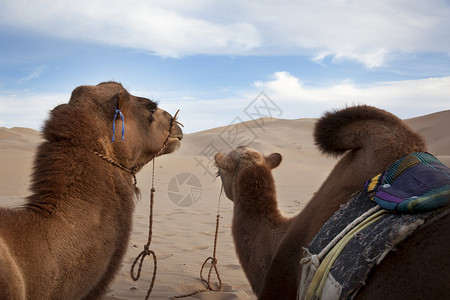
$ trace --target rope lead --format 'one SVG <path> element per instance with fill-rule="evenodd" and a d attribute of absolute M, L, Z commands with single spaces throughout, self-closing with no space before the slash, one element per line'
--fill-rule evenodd
<path fill-rule="evenodd" d="M 154 251 L 150 249 L 152 238 L 153 212 L 154 199 L 155 187 L 155 160 L 158 155 L 162 153 L 167 144 L 172 133 L 173 128 L 175 124 L 181 124 L 176 120 L 179 110 L 178 110 L 172 119 L 167 137 L 159 151 L 152 156 L 152 184 L 150 196 L 150 202 L 149 223 L 148 242 L 144 245 L 144 249 L 136 258 L 133 263 L 131 267 L 130 273 L 132 280 L 137 281 L 140 277 L 141 271 L 144 259 L 147 255 L 151 255 L 153 258 L 153 265 L 154 265 L 152 278 L 151 281 L 150 286 L 146 295 L 145 300 L 149 298 L 155 283 L 157 268 L 157 260 L 156 255 Z M 140 259 L 138 270 L 135 276 L 134 271 L 136 264 Z"/>
<path fill-rule="evenodd" d="M 144 246 L 144 250 L 137 256 L 132 265 L 130 272 L 131 278 L 136 282 L 140 277 L 141 271 L 144 259 L 147 255 L 151 255 L 153 258 L 153 265 L 154 263 L 153 273 L 149 289 L 145 298 L 147 300 L 151 293 L 155 282 L 157 269 L 157 260 L 156 255 L 154 251 L 150 249 L 152 238 L 153 211 L 154 197 L 155 188 L 154 187 L 154 174 L 155 174 L 154 170 L 155 164 L 153 158 L 152 186 L 150 196 L 150 206 L 149 221 L 149 225 L 148 242 Z M 140 259 L 138 270 L 136 275 L 134 275 L 134 269 L 136 265 Z"/>
<path fill-rule="evenodd" d="M 222 194 L 223 188 L 223 184 L 221 190 L 219 197 L 218 208 L 216 219 L 216 224 L 215 235 L 214 240 L 213 255 L 207 258 L 202 265 L 200 272 L 200 278 L 206 285 L 206 289 L 197 289 L 190 293 L 180 295 L 171 297 L 171 299 L 176 299 L 188 297 L 195 295 L 199 293 L 211 291 L 214 292 L 221 292 L 223 289 L 222 283 L 217 267 L 217 262 L 216 255 L 218 236 L 218 232 L 220 220 L 220 199 Z M 218 288 L 213 288 L 211 284 L 211 275 L 213 270 L 215 271 L 218 282 Z M 207 281 L 203 277 L 203 271 L 208 261 L 211 261 L 211 265 L 208 274 Z"/>

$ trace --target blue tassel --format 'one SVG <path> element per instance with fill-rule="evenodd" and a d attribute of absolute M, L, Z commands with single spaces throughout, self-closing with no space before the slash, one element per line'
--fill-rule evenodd
<path fill-rule="evenodd" d="M 124 117 L 121 111 L 122 111 L 123 107 L 122 109 L 118 109 L 116 106 L 115 111 L 115 113 L 113 121 L 113 133 L 112 142 L 116 141 L 115 140 L 115 123 L 117 116 L 117 114 L 119 114 L 122 120 L 122 140 L 124 140 L 125 126 L 124 121 Z"/>

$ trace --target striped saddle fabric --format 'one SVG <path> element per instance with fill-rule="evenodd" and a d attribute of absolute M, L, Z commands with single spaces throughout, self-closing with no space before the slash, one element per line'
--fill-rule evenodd
<path fill-rule="evenodd" d="M 421 213 L 401 213 L 392 211 L 380 210 L 381 218 L 356 233 L 351 235 L 350 239 L 335 259 L 328 274 L 324 274 L 325 278 L 323 290 L 315 293 L 312 298 L 308 298 L 307 293 L 313 280 L 303 283 L 299 289 L 299 299 L 343 300 L 355 298 L 360 288 L 364 286 L 370 271 L 378 265 L 391 251 L 395 250 L 397 245 L 419 230 L 423 226 L 430 224 L 450 213 L 450 206 L 446 207 Z M 322 227 L 303 253 L 303 260 L 307 261 L 323 251 L 350 223 L 366 212 L 378 205 L 369 199 L 366 193 L 362 191 L 339 209 Z M 308 277 L 313 279 L 317 271 L 333 252 L 331 251 L 316 263 L 312 258 L 310 264 L 302 264 L 302 281 Z M 412 273 L 406 276 L 414 276 Z"/>
<path fill-rule="evenodd" d="M 383 208 L 387 210 L 408 213 L 424 212 L 439 208 L 450 202 L 450 169 L 439 161 L 436 157 L 428 153 L 413 153 L 402 158 L 397 161 L 384 172 L 379 174 L 366 182 L 364 188 L 369 197 L 375 202 Z"/>
<path fill-rule="evenodd" d="M 450 202 L 450 169 L 429 153 L 413 153 L 398 160 L 384 172 L 367 181 L 364 188 L 338 210 L 322 227 L 307 248 L 303 248 L 303 259 L 301 260 L 302 276 L 298 292 L 298 299 L 319 299 L 324 300 L 353 299 L 365 282 L 371 270 L 377 266 L 396 246 L 413 234 L 423 226 L 439 219 L 450 213 L 450 205 L 445 205 Z M 350 231 L 340 239 L 337 238 L 343 235 L 351 225 L 369 213 L 371 214 Z M 364 223 L 368 224 L 355 231 L 358 227 Z"/>

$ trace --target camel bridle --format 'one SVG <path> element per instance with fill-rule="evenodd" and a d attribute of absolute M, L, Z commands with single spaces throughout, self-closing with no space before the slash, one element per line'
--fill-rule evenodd
<path fill-rule="evenodd" d="M 94 150 L 90 151 L 104 160 L 116 167 L 120 169 L 133 176 L 134 183 L 135 187 L 137 184 L 136 173 L 144 166 L 161 154 L 164 150 L 167 145 L 172 134 L 173 129 L 176 123 L 183 126 L 180 122 L 177 121 L 177 118 L 179 111 L 178 109 L 171 121 L 167 136 L 162 145 L 161 148 L 148 159 L 145 162 L 133 167 L 134 168 L 129 168 L 118 162 L 114 160 L 106 155 Z"/>
<path fill-rule="evenodd" d="M 153 258 L 154 267 L 151 282 L 145 299 L 148 299 L 152 291 L 156 277 L 157 265 L 156 253 L 150 249 L 152 238 L 153 210 L 155 188 L 154 187 L 155 170 L 154 163 L 154 159 L 162 153 L 166 147 L 172 135 L 172 132 L 175 124 L 184 125 L 177 121 L 177 116 L 180 110 L 177 110 L 170 123 L 170 127 L 166 138 L 160 149 L 144 162 L 132 168 L 129 168 L 120 163 L 97 151 L 90 151 L 107 162 L 133 176 L 135 188 L 137 184 L 136 174 L 143 166 L 153 160 L 152 177 L 152 185 L 150 193 L 150 202 L 149 225 L 148 242 L 144 246 L 144 250 L 137 256 L 132 265 L 130 272 L 132 279 L 136 282 L 140 277 L 141 271 L 144 259 L 146 256 L 151 255 Z M 134 273 L 134 269 L 140 259 L 136 276 Z"/>

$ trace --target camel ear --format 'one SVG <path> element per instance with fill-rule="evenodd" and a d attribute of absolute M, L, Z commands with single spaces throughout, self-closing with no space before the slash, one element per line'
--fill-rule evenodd
<path fill-rule="evenodd" d="M 221 153 L 217 153 L 214 158 L 215 158 L 215 160 L 217 167 L 224 170 L 228 172 L 232 172 L 235 168 L 235 165 L 232 160 L 223 154 Z"/>
<path fill-rule="evenodd" d="M 115 126 L 117 118 L 121 119 L 122 123 L 121 136 L 121 140 L 124 140 L 125 130 L 125 117 L 126 105 L 130 98 L 130 94 L 128 94 L 125 90 L 121 90 L 112 97 L 108 103 L 108 108 L 112 121 L 112 137 L 111 141 L 114 142 L 115 140 L 115 134 L 116 130 Z"/>
<path fill-rule="evenodd" d="M 271 169 L 278 167 L 282 160 L 282 158 L 281 154 L 277 153 L 273 153 L 266 157 L 265 158 L 266 163 L 268 164 Z"/>
<path fill-rule="evenodd" d="M 130 98 L 130 94 L 123 90 L 121 90 L 113 96 L 109 102 L 110 110 L 110 111 L 115 112 L 115 109 L 123 109 L 126 105 Z"/>

